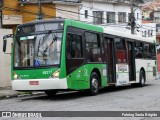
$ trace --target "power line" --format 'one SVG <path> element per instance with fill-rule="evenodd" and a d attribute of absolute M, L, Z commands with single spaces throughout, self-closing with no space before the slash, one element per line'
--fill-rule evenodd
<path fill-rule="evenodd" d="M 94 8 L 96 7 L 90 7 L 83 5 L 83 7 L 90 8 L 91 9 L 100 10 L 106 12 L 110 12 L 108 11 L 104 11 L 104 9 Z M 6 4 L 9 5 L 7 4 L 11 5 L 14 3 L 18 3 L 15 1 L 16 2 L 12 1 Z M 142 10 L 143 11 L 140 6 L 138 6 L 134 4 L 134 6 L 135 6 Z M 142 19 L 136 19 L 139 20 L 144 20 Z M 12 3 L 12 4 L 8 4 L 11 3 Z M 126 17 L 128 16 L 127 14 Z M 72 10 L 71 12 L 73 12 Z M 38 5 L 38 2 L 37 3 Z M 44 8 L 43 7 L 43 9 L 44 9 Z M 135 11 L 135 10 L 134 9 L 134 11 Z M 116 12 L 115 11 L 115 13 L 116 13 Z"/>
<path fill-rule="evenodd" d="M 30 11 L 22 10 L 17 9 L 8 7 L 3 7 L 3 8 L 13 11 L 24 12 L 30 14 L 36 15 L 36 13 Z M 44 6 L 46 7 L 53 8 L 51 9 L 56 9 L 60 11 L 63 11 L 76 14 L 84 15 L 86 15 L 81 13 L 70 11 L 69 11 L 62 9 L 56 8 L 49 6 Z M 89 15 L 91 17 L 95 18 L 99 18 L 107 20 L 106 18 L 97 17 Z M 46 18 L 52 18 L 56 16 L 46 15 L 46 14 L 44 15 L 48 17 Z M 106 26 L 112 26 L 110 24 L 106 24 Z M 117 26 L 121 26 L 119 25 L 117 24 Z M 128 25 L 128 22 L 124 22 L 127 23 Z M 118 20 L 117 22 L 119 22 Z M 126 26 L 125 24 L 124 26 Z M 83 22 L 84 22 L 84 21 L 83 20 Z M 113 24 L 112 23 L 112 25 L 113 25 Z M 115 25 L 115 24 L 114 23 L 114 25 Z M 149 27 L 150 27 L 150 26 L 149 25 Z M 155 28 L 156 28 L 156 27 L 155 26 Z"/>

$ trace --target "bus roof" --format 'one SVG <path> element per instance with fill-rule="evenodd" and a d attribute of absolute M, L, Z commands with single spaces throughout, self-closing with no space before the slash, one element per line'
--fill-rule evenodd
<path fill-rule="evenodd" d="M 122 32 L 114 30 L 109 29 L 111 28 L 107 29 L 109 28 L 103 26 L 97 25 L 92 24 L 83 22 L 82 21 L 78 21 L 70 19 L 67 19 L 66 20 L 74 22 L 72 23 L 76 23 L 75 25 L 75 27 L 77 23 L 77 26 L 81 28 L 81 27 L 84 28 L 88 28 L 86 29 L 97 31 L 101 31 L 100 28 L 102 28 L 104 33 L 111 35 L 119 36 L 120 37 L 132 39 L 146 42 L 152 42 L 156 41 L 152 38 L 148 38 L 142 37 L 135 35 L 129 34 Z M 63 22 L 65 19 L 62 18 L 58 19 L 51 19 L 39 20 L 31 22 L 29 22 L 24 24 L 18 25 L 21 26 L 26 26 L 34 24 L 46 23 L 51 22 Z M 96 27 L 98 28 L 96 29 L 95 29 Z M 99 27 L 99 30 L 96 30 L 98 29 Z M 81 25 L 79 24 L 82 24 L 82 26 Z"/>
<path fill-rule="evenodd" d="M 104 33 L 111 35 L 113 35 L 125 38 L 132 39 L 140 41 L 149 42 L 154 42 L 156 41 L 152 38 L 148 38 L 142 37 L 135 35 L 131 34 L 118 31 L 109 29 L 106 28 L 108 27 L 104 27 Z"/>
<path fill-rule="evenodd" d="M 74 20 L 69 19 L 65 19 L 65 22 L 69 25 L 79 28 L 91 31 L 99 32 L 102 33 L 103 31 L 103 30 L 102 26 L 90 24 L 85 22 Z"/>
<path fill-rule="evenodd" d="M 79 28 L 83 28 L 87 27 L 88 30 L 91 30 L 91 26 L 93 29 L 94 27 L 93 31 L 97 31 L 98 27 L 100 29 L 101 27 L 103 29 L 103 33 L 107 33 L 106 34 L 118 36 L 124 38 L 133 39 L 138 41 L 151 42 L 152 42 L 152 43 L 156 41 L 156 40 L 152 38 L 148 38 L 142 37 L 136 35 L 130 34 L 128 32 L 128 34 L 124 32 L 122 32 L 115 30 L 108 29 L 108 28 L 104 26 L 96 25 L 90 23 L 86 23 L 81 21 L 79 21 L 68 19 L 70 21 L 71 20 L 73 22 L 79 23 L 78 26 Z M 86 27 L 83 26 L 84 24 L 85 26 Z M 94 28 L 96 28 L 97 26 L 97 29 Z M 83 25 L 80 25 L 81 24 Z"/>

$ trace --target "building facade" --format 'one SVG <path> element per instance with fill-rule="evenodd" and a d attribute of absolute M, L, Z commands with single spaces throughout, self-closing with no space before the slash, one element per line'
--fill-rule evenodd
<path fill-rule="evenodd" d="M 147 3 L 145 5 L 144 4 L 142 8 L 143 12 L 142 13 L 143 17 L 141 17 L 145 20 L 149 20 L 152 21 L 156 23 L 159 23 L 160 21 L 160 0 L 159 2 L 157 1 L 154 1 Z"/>
<path fill-rule="evenodd" d="M 58 1 L 53 2 L 55 3 L 56 7 L 56 17 L 73 19 L 75 20 L 79 20 L 79 9 L 81 8 L 82 4 L 81 3 L 73 2 L 68 2 Z"/>
<path fill-rule="evenodd" d="M 110 29 L 113 29 L 126 32 L 131 33 L 130 26 L 130 18 L 134 16 L 138 24 L 142 23 L 141 22 L 141 19 L 142 13 L 140 8 L 139 7 L 135 7 L 133 8 L 134 14 L 135 15 L 131 15 L 131 1 L 129 0 L 106 0 L 101 0 L 97 1 L 93 0 L 82 0 L 82 3 L 83 5 L 80 10 L 80 20 L 86 22 L 88 22 L 94 24 L 100 24 L 106 26 Z M 135 29 L 135 33 L 137 32 Z"/>
<path fill-rule="evenodd" d="M 39 16 L 38 11 L 39 13 L 38 1 L 36 0 L 7 0 L 3 0 L 2 15 L 3 16 L 2 23 L 3 28 L 12 28 L 14 32 L 15 30 L 17 25 L 28 22 L 36 20 Z M 41 8 L 42 10 L 43 18 L 54 18 L 56 17 L 56 13 L 55 4 L 53 4 L 53 1 L 49 0 L 47 1 L 43 1 L 41 2 L 42 6 Z"/>

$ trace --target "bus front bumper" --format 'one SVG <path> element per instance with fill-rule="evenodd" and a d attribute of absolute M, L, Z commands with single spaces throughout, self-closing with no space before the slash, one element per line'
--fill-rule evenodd
<path fill-rule="evenodd" d="M 62 89 L 68 89 L 67 80 L 66 78 L 62 79 L 56 78 L 52 79 L 31 79 L 25 80 L 27 79 L 21 80 L 13 80 L 12 83 L 12 89 L 14 90 L 21 91 L 25 90 L 23 91 L 27 90 L 25 91 L 30 90 L 47 90 Z"/>

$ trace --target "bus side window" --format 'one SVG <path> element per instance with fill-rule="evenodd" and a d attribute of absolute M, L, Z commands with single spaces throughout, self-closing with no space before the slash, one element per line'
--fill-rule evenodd
<path fill-rule="evenodd" d="M 138 58 L 143 58 L 143 46 L 141 42 L 135 42 L 135 57 Z"/>
<path fill-rule="evenodd" d="M 87 62 L 102 62 L 101 56 L 100 53 L 100 42 L 99 35 L 95 33 L 87 32 L 85 32 L 86 44 L 86 52 Z"/>
<path fill-rule="evenodd" d="M 67 42 L 67 49 L 66 47 L 67 53 L 67 58 L 82 58 L 83 56 L 82 41 L 82 37 L 80 35 L 72 34 L 68 33 Z"/>
<path fill-rule="evenodd" d="M 149 48 L 150 52 L 152 59 L 156 59 L 156 55 L 155 46 L 154 44 L 150 44 L 150 46 L 149 47 L 151 48 Z"/>
<path fill-rule="evenodd" d="M 127 61 L 126 49 L 125 40 L 124 39 L 116 38 L 115 39 L 116 53 L 117 64 L 118 63 L 126 63 Z"/>
<path fill-rule="evenodd" d="M 66 49 L 67 53 L 65 54 L 67 54 L 67 58 L 71 58 L 71 40 L 72 42 L 71 38 L 72 40 L 72 36 L 69 32 L 67 35 L 67 42 Z"/>
<path fill-rule="evenodd" d="M 149 48 L 149 44 L 148 43 L 144 43 L 143 48 L 144 54 L 144 58 L 151 58 L 151 56 Z"/>

